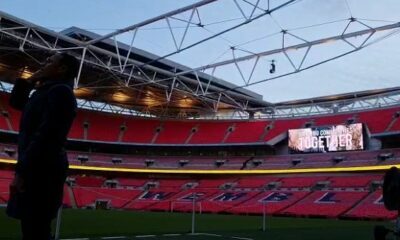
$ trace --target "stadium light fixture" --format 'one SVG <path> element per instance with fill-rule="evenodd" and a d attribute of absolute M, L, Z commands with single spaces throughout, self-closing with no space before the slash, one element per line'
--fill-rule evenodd
<path fill-rule="evenodd" d="M 89 96 L 92 94 L 93 94 L 93 90 L 86 88 L 76 88 L 75 90 L 74 88 L 74 93 L 76 97 L 80 98 L 84 97 Z"/>
<path fill-rule="evenodd" d="M 126 94 L 121 91 L 119 91 L 117 92 L 112 95 L 112 99 L 115 101 L 120 102 L 124 102 L 130 99 L 130 97 Z"/>
<path fill-rule="evenodd" d="M 24 67 L 21 73 L 20 77 L 23 79 L 27 79 L 33 75 L 34 74 L 30 71 L 29 71 L 27 66 L 25 67 Z"/>
<path fill-rule="evenodd" d="M 144 97 L 143 100 L 144 105 L 146 105 L 148 107 L 153 107 L 161 104 L 160 102 L 151 96 L 148 96 L 148 95 Z"/>
<path fill-rule="evenodd" d="M 186 96 L 183 97 L 185 98 L 180 99 L 178 102 L 179 107 L 186 108 L 194 107 L 193 106 L 194 102 L 193 99 L 189 98 Z"/>

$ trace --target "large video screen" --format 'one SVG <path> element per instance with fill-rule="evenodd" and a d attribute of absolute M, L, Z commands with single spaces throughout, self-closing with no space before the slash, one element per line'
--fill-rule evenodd
<path fill-rule="evenodd" d="M 363 138 L 363 128 L 361 123 L 356 123 L 358 124 L 339 125 L 324 127 L 307 128 L 299 129 L 292 129 L 288 131 L 289 139 L 289 143 L 288 145 L 290 153 L 311 153 L 334 152 L 341 151 L 362 150 L 364 149 Z"/>

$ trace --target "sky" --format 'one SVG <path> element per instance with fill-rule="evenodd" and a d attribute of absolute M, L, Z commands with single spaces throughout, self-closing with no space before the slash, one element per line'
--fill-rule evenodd
<path fill-rule="evenodd" d="M 289 46 L 309 41 L 339 35 L 343 32 L 351 16 L 357 18 L 361 23 L 351 23 L 346 33 L 366 29 L 366 25 L 372 27 L 376 27 L 399 22 L 400 2 L 396 0 L 300 0 L 291 5 L 211 40 L 167 58 L 193 68 L 246 55 L 281 48 L 282 44 L 282 28 L 297 37 L 285 35 L 285 46 Z M 396 87 L 400 85 L 399 73 L 400 55 L 400 34 L 393 34 L 392 36 L 346 56 L 292 75 L 245 87 L 262 95 L 264 100 L 273 103 L 292 100 L 383 88 Z M 188 5 L 198 1 L 191 0 L 53 0 L 0 0 L 0 10 L 58 32 L 73 25 L 102 35 Z M 195 20 L 204 24 L 204 28 L 190 27 L 181 46 L 185 46 L 244 21 L 243 15 L 232 0 L 220 0 L 198 9 L 199 14 Z M 167 22 L 161 21 L 139 29 L 134 42 L 135 47 L 163 56 L 176 50 Z M 278 76 L 293 71 L 291 64 L 285 55 L 281 53 L 261 58 L 254 71 L 250 83 Z M 303 66 L 308 66 L 353 49 L 350 45 L 342 41 L 336 41 L 311 48 Z M 249 79 L 255 60 L 238 63 L 242 75 L 234 64 L 218 68 L 214 72 L 215 76 L 240 86 L 245 84 L 242 78 Z M 178 20 L 169 19 L 178 44 L 182 38 L 186 23 Z M 290 58 L 298 67 L 307 49 L 299 49 L 288 52 Z M 246 16 L 250 15 L 252 8 L 242 0 L 237 0 Z M 130 32 L 116 37 L 118 41 L 129 43 L 134 33 Z M 367 42 L 373 42 L 389 32 L 380 32 L 372 36 Z M 354 44 L 360 44 L 368 36 L 362 36 L 348 40 Z M 272 59 L 276 65 L 276 72 L 272 74 L 268 73 Z M 270 6 L 277 6 L 285 0 L 270 0 Z M 181 19 L 189 19 L 190 12 L 175 16 Z M 267 0 L 260 0 L 260 7 L 267 8 Z M 253 14 L 261 14 L 257 9 Z M 253 3 L 257 0 L 247 0 Z M 230 50 L 233 45 L 235 50 Z"/>

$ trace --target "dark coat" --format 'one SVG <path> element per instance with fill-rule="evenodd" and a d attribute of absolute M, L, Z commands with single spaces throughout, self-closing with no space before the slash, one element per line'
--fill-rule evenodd
<path fill-rule="evenodd" d="M 64 146 L 74 118 L 76 114 L 77 103 L 71 85 L 64 82 L 56 81 L 49 81 L 39 87 L 30 95 L 34 85 L 22 80 L 18 79 L 15 84 L 10 96 L 10 105 L 14 108 L 22 111 L 18 140 L 18 159 L 15 172 L 24 179 L 25 192 L 16 196 L 10 198 L 9 216 L 20 218 L 27 215 L 35 214 L 39 214 L 50 218 L 54 218 L 58 209 L 62 202 L 63 188 L 68 167 L 68 160 Z"/>

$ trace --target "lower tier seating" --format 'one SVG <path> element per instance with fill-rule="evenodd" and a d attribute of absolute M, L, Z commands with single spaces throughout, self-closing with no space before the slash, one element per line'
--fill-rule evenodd
<path fill-rule="evenodd" d="M 130 201 L 141 193 L 141 191 L 135 190 L 118 189 L 100 188 L 73 187 L 73 191 L 77 206 L 77 207 L 82 208 L 90 206 L 94 206 L 96 200 L 100 200 L 109 201 L 110 207 L 115 208 L 122 208 Z"/>
<path fill-rule="evenodd" d="M 397 215 L 396 211 L 389 211 L 384 208 L 383 203 L 382 192 L 381 190 L 377 190 L 369 195 L 365 198 L 355 207 L 345 214 L 346 217 L 356 218 L 379 219 L 391 218 L 395 218 Z"/>
<path fill-rule="evenodd" d="M 64 187 L 64 206 L 76 208 L 91 208 L 96 207 L 96 202 L 106 202 L 109 208 L 139 211 L 160 211 L 191 212 L 194 205 L 197 212 L 214 213 L 249 214 L 263 214 L 264 210 L 269 215 L 301 216 L 314 217 L 314 216 L 335 218 L 339 217 L 363 219 L 393 219 L 398 213 L 385 210 L 382 200 L 382 192 L 377 184 L 371 184 L 372 180 L 383 177 L 376 173 L 369 173 L 364 175 L 330 176 L 297 176 L 289 177 L 285 176 L 249 177 L 217 179 L 165 179 L 125 178 L 109 179 L 90 176 L 72 176 L 71 179 L 81 179 L 80 182 L 86 183 L 88 179 L 104 180 L 90 186 L 81 186 L 72 182 Z M 11 178 L 0 178 L 0 204 L 5 204 L 9 198 L 9 186 L 11 182 Z M 308 187 L 322 179 L 324 183 L 331 181 L 341 184 L 333 186 L 343 186 L 339 188 L 333 188 L 328 184 L 325 189 L 316 190 L 317 186 Z M 297 181 L 300 184 L 281 185 L 280 182 L 293 183 Z M 11 176 L 11 171 L 1 171 L 6 176 Z M 340 183 L 352 177 L 354 181 L 349 180 L 345 185 Z"/>
<path fill-rule="evenodd" d="M 284 214 L 298 216 L 316 216 L 337 217 L 344 213 L 356 205 L 360 201 L 369 193 L 365 192 L 346 192 L 324 191 L 316 191 L 311 194 L 304 199 L 291 206 L 282 212 Z"/>
<path fill-rule="evenodd" d="M 9 186 L 11 182 L 11 180 L 7 179 L 0 179 L 0 204 L 3 204 L 7 202 L 9 198 Z"/>
<path fill-rule="evenodd" d="M 228 210 L 232 213 L 243 214 L 261 214 L 265 211 L 268 214 L 276 214 L 284 209 L 307 196 L 311 192 L 303 191 L 267 191 L 260 194 L 254 198 L 249 201 L 244 202 Z"/>

